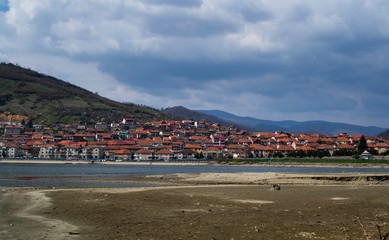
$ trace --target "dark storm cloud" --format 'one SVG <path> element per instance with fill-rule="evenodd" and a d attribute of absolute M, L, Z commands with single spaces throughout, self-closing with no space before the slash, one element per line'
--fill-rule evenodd
<path fill-rule="evenodd" d="M 237 61 L 212 61 L 211 59 L 195 60 L 184 60 L 180 61 L 164 59 L 151 56 L 115 56 L 107 57 L 99 64 L 102 71 L 110 73 L 118 79 L 124 82 L 128 82 L 132 85 L 138 87 L 144 87 L 150 91 L 160 91 L 165 88 L 169 89 L 178 87 L 176 81 L 173 86 L 169 84 L 169 79 L 185 79 L 193 85 L 194 89 L 202 84 L 213 80 L 224 79 L 230 80 L 239 79 L 243 79 L 261 76 L 277 68 L 266 61 L 254 61 L 251 59 Z M 153 86 L 158 87 L 157 89 L 150 88 Z"/>

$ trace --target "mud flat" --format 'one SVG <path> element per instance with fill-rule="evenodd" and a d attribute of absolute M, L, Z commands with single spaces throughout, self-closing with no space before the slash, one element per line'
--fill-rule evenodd
<path fill-rule="evenodd" d="M 1 189 L 0 210 L 1 220 L 0 239 L 7 239 L 379 239 L 389 231 L 389 186 L 386 174 L 322 174 L 318 175 L 296 174 L 262 173 L 204 173 L 199 174 L 180 174 L 153 176 L 135 179 L 139 182 L 154 182 L 165 186 L 141 188 L 89 188 L 67 189 Z M 278 183 L 282 189 L 278 191 L 271 190 L 271 185 Z"/>
<path fill-rule="evenodd" d="M 50 198 L 46 196 L 45 191 L 39 190 L 11 189 L 2 189 L 0 196 L 0 239 L 51 239 L 55 240 L 60 239 L 72 239 L 72 233 L 77 233 L 78 227 L 69 223 L 56 218 L 46 213 L 52 209 L 54 209 Z"/>
<path fill-rule="evenodd" d="M 183 166 L 207 166 L 205 165 L 214 166 L 239 166 L 250 167 L 248 166 L 257 167 L 276 167 L 319 168 L 368 168 L 372 169 L 376 168 L 381 169 L 389 169 L 389 163 L 375 163 L 373 159 L 371 163 L 342 163 L 322 162 L 318 163 L 302 162 L 261 162 L 255 163 L 233 162 L 229 163 L 223 162 L 218 163 L 213 161 L 207 162 L 208 161 L 201 162 L 203 161 L 172 161 L 168 162 L 154 161 L 134 161 L 136 162 L 122 161 L 118 162 L 112 161 L 94 161 L 94 164 L 115 165 L 153 165 L 170 166 L 174 165 Z M 90 161 L 82 160 L 61 160 L 39 159 L 36 160 L 32 159 L 1 159 L 0 163 L 13 163 L 36 164 L 43 164 L 41 163 L 50 164 L 90 164 Z"/>

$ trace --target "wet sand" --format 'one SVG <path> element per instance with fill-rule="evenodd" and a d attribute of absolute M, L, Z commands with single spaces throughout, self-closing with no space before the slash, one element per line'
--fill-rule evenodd
<path fill-rule="evenodd" d="M 203 162 L 199 161 L 178 161 L 164 162 L 156 161 L 152 162 L 148 161 L 121 161 L 117 162 L 113 161 L 95 161 L 94 164 L 121 165 L 162 165 L 160 166 L 179 165 L 183 166 L 198 165 L 226 166 L 263 167 L 288 167 L 311 168 L 374 168 L 389 169 L 389 163 L 374 163 L 374 159 L 371 163 L 334 163 L 330 162 L 318 163 L 291 162 L 260 162 L 256 163 L 234 162 L 229 163 L 223 162 L 218 163 L 213 161 L 208 162 L 206 161 Z M 1 159 L 0 163 L 15 163 L 36 164 L 40 164 L 44 163 L 51 164 L 90 164 L 90 161 L 82 160 L 53 160 L 39 159 L 35 160 L 31 159 Z"/>
<path fill-rule="evenodd" d="M 7 216 L 0 219 L 0 239 L 7 239 L 379 239 L 378 225 L 382 236 L 389 231 L 389 174 L 330 174 L 312 175 L 268 173 L 238 173 L 232 174 L 210 173 L 208 174 L 180 174 L 143 177 L 130 181 L 154 183 L 165 186 L 145 188 L 29 189 L 3 189 L 0 193 L 0 216 Z M 273 183 L 280 183 L 281 191 L 270 190 Z"/>

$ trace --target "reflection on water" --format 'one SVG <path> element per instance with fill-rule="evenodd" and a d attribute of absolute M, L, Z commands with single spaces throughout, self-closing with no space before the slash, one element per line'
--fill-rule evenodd
<path fill-rule="evenodd" d="M 381 169 L 375 168 L 371 169 L 359 168 L 309 168 L 287 167 L 264 167 L 242 166 L 227 166 L 189 165 L 185 166 L 181 165 L 131 165 L 87 164 L 51 164 L 41 163 L 37 164 L 19 163 L 0 163 L 0 186 L 7 187 L 46 187 L 50 186 L 57 187 L 122 187 L 149 186 L 147 185 L 104 181 L 104 179 L 111 179 L 130 178 L 136 176 L 163 174 L 184 173 L 217 172 L 221 173 L 226 172 L 274 172 L 297 173 L 330 173 L 353 172 L 389 172 L 389 169 Z M 92 181 L 88 181 L 88 179 L 99 179 L 99 182 Z"/>

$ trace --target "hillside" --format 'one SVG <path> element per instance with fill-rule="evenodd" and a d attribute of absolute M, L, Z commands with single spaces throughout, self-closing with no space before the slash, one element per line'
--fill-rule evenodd
<path fill-rule="evenodd" d="M 225 112 L 217 110 L 198 110 L 198 111 L 206 114 L 215 116 L 224 120 L 247 126 L 255 129 L 258 131 L 268 131 L 272 132 L 277 131 L 284 131 L 292 133 L 313 133 L 336 134 L 343 132 L 347 132 L 349 134 L 362 134 L 371 136 L 375 136 L 386 129 L 383 128 L 372 126 L 367 127 L 363 126 L 355 125 L 344 123 L 331 122 L 323 121 L 310 121 L 300 122 L 288 120 L 282 121 L 278 121 L 264 120 L 248 117 L 242 117 L 238 116 Z"/>
<path fill-rule="evenodd" d="M 0 113 L 7 112 L 16 115 L 28 116 L 35 124 L 41 120 L 53 123 L 61 122 L 62 123 L 78 122 L 78 121 L 90 123 L 101 121 L 115 121 L 119 120 L 123 117 L 130 117 L 134 118 L 138 121 L 143 121 L 172 118 L 170 116 L 152 108 L 138 106 L 134 104 L 126 104 L 113 101 L 74 85 L 47 75 L 42 74 L 32 70 L 23 68 L 9 63 L 0 63 Z"/>
<path fill-rule="evenodd" d="M 207 114 L 192 110 L 189 109 L 182 106 L 175 106 L 177 107 L 172 107 L 164 109 L 163 112 L 176 116 L 182 117 L 188 119 L 199 121 L 203 121 L 211 123 L 218 123 L 223 126 L 235 126 L 240 129 L 249 131 L 253 131 L 255 129 L 239 124 L 235 123 L 231 121 L 227 121 L 212 115 Z"/>
<path fill-rule="evenodd" d="M 387 131 L 381 132 L 379 135 L 378 133 L 378 137 L 384 139 L 389 140 L 389 129 L 385 130 Z"/>

